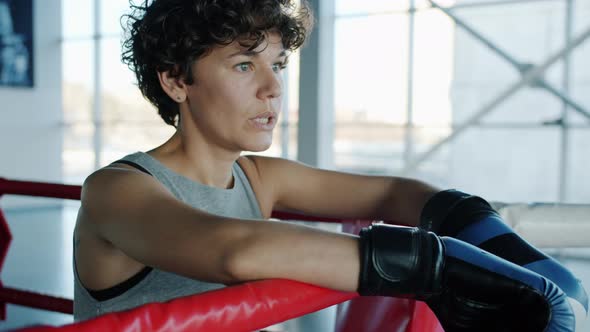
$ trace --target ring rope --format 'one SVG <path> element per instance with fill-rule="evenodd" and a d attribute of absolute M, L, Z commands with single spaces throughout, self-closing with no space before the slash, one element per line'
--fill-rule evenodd
<path fill-rule="evenodd" d="M 275 279 L 252 282 L 175 299 L 165 303 L 151 303 L 126 311 L 109 313 L 92 319 L 59 327 L 41 326 L 18 330 L 22 332 L 79 331 L 85 332 L 94 331 L 192 331 L 223 332 L 227 331 L 248 332 L 267 327 L 280 322 L 322 309 L 358 297 L 357 293 L 336 291 L 290 280 Z"/>

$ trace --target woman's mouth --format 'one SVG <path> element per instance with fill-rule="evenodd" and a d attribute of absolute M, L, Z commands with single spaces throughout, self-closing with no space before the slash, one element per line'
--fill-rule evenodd
<path fill-rule="evenodd" d="M 270 118 L 257 118 L 253 120 L 256 122 L 262 124 L 267 124 L 270 120 Z"/>
<path fill-rule="evenodd" d="M 277 121 L 276 122 L 277 117 L 275 112 L 265 112 L 255 117 L 250 119 L 250 123 L 257 129 L 266 131 L 271 130 L 273 130 L 275 126 Z"/>

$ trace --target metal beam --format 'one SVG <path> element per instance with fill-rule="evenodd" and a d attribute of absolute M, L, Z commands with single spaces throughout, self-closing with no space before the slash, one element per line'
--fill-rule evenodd
<path fill-rule="evenodd" d="M 94 161 L 94 169 L 99 169 L 102 165 L 101 155 L 103 148 L 103 133 L 104 129 L 103 118 L 102 87 L 102 82 L 101 41 L 100 37 L 101 9 L 99 0 L 94 0 L 94 20 L 93 24 L 94 32 L 93 38 L 94 58 L 94 63 L 93 68 L 94 72 L 93 91 L 93 98 L 92 113 L 94 129 L 93 140 L 93 146 L 95 158 Z"/>
<path fill-rule="evenodd" d="M 573 39 L 571 43 L 550 57 L 540 65 L 536 66 L 525 72 L 521 78 L 496 96 L 495 98 L 485 105 L 467 120 L 456 128 L 451 134 L 440 141 L 404 168 L 402 173 L 407 174 L 413 170 L 437 151 L 443 146 L 454 139 L 468 128 L 479 121 L 485 116 L 512 96 L 521 89 L 538 79 L 548 68 L 561 59 L 569 54 L 586 40 L 590 35 L 590 27 L 577 37 Z"/>
<path fill-rule="evenodd" d="M 560 154 L 559 176 L 558 181 L 559 181 L 558 198 L 559 202 L 565 202 L 567 198 L 567 193 L 569 185 L 568 169 L 569 167 L 569 134 L 568 111 L 568 104 L 564 103 L 561 117 Z M 572 33 L 573 35 L 574 15 L 574 0 L 566 0 L 565 31 L 565 36 L 566 44 L 571 43 Z M 564 58 L 563 79 L 563 90 L 567 93 L 569 92 L 571 71 L 571 62 L 570 55 L 568 55 Z"/>
<path fill-rule="evenodd" d="M 427 1 L 435 8 L 439 9 L 448 16 L 459 26 L 490 49 L 516 68 L 523 75 L 532 65 L 518 61 L 513 57 L 493 43 L 487 38 L 452 13 L 450 9 L 441 6 L 432 0 Z M 585 109 L 579 104 L 572 100 L 572 98 L 561 92 L 546 81 L 540 77 L 536 80 L 531 82 L 533 85 L 544 89 L 558 98 L 563 102 L 569 105 L 571 108 L 587 118 L 590 119 L 590 112 Z"/>
<path fill-rule="evenodd" d="M 289 82 L 290 76 L 290 71 L 288 66 L 284 72 L 283 79 L 283 98 L 281 108 L 280 128 L 281 146 L 281 157 L 287 159 L 289 158 L 289 141 L 290 137 L 289 118 L 289 102 L 290 94 L 289 96 L 290 86 Z"/>
<path fill-rule="evenodd" d="M 558 90 L 553 86 L 548 83 L 544 80 L 538 80 L 535 84 L 539 87 L 544 89 L 552 94 L 559 99 L 565 104 L 582 115 L 589 119 L 590 119 L 590 112 L 588 111 L 579 104 L 571 99 L 567 94 L 567 90 L 562 92 Z"/>
<path fill-rule="evenodd" d="M 298 140 L 297 160 L 312 166 L 324 168 L 331 168 L 333 164 L 333 147 L 334 79 L 334 39 L 335 28 L 334 17 L 335 5 L 333 0 L 313 0 L 309 2 L 317 18 L 316 27 L 312 30 L 306 45 L 300 50 L 300 62 Z"/>
<path fill-rule="evenodd" d="M 444 7 L 450 9 L 467 9 L 503 5 L 517 5 L 525 3 L 555 2 L 563 1 L 564 0 L 503 0 L 499 1 L 485 1 L 474 3 L 455 4 L 455 5 Z M 408 9 L 381 10 L 368 12 L 355 12 L 335 15 L 335 19 L 357 18 L 361 17 L 378 16 L 402 14 L 409 14 L 412 10 L 410 5 Z M 418 6 L 413 9 L 414 12 L 421 12 L 433 9 L 429 7 Z"/>
<path fill-rule="evenodd" d="M 503 5 L 501 6 L 512 5 L 517 5 L 525 3 L 529 3 L 552 2 L 557 2 L 562 0 L 499 0 L 495 1 L 479 1 L 476 3 L 461 3 L 446 7 L 450 9 L 462 9 L 477 8 L 494 6 Z"/>
<path fill-rule="evenodd" d="M 407 117 L 404 132 L 405 139 L 404 162 L 406 164 L 410 163 L 413 158 L 414 152 L 414 118 L 413 97 L 414 93 L 413 89 L 414 81 L 414 51 L 415 29 L 415 0 L 410 0 L 410 7 L 408 21 L 408 52 L 407 81 L 408 86 L 407 89 Z"/>

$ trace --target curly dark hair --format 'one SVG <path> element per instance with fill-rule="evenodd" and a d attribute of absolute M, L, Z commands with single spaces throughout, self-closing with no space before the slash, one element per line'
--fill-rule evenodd
<path fill-rule="evenodd" d="M 310 9 L 305 0 L 298 7 L 290 0 L 146 0 L 143 5 L 136 5 L 130 0 L 132 12 L 121 19 L 126 19 L 124 26 L 126 37 L 123 43 L 122 61 L 135 73 L 138 86 L 145 97 L 158 109 L 158 113 L 167 124 L 177 127 L 180 107 L 161 88 L 157 72 L 169 72 L 172 77 L 183 79 L 186 84 L 194 84 L 194 78 L 191 70 L 194 62 L 207 54 L 216 45 L 227 45 L 237 40 L 242 46 L 252 50 L 264 42 L 266 33 L 270 31 L 279 33 L 286 50 L 295 50 L 303 44 L 313 24 L 313 17 Z"/>

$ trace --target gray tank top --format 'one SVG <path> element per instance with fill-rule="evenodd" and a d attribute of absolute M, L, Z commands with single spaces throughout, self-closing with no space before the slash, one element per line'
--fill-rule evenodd
<path fill-rule="evenodd" d="M 90 292 L 81 284 L 74 261 L 74 317 L 76 321 L 92 318 L 109 312 L 120 311 L 136 307 L 150 302 L 162 302 L 179 297 L 195 294 L 224 287 L 223 284 L 210 283 L 188 278 L 172 273 L 153 268 L 147 268 L 130 279 L 110 290 L 123 287 L 124 292 L 114 297 L 103 300 L 96 299 L 96 292 Z M 245 174 L 236 162 L 232 169 L 234 181 L 234 186 L 230 189 L 221 189 L 200 184 L 174 172 L 146 153 L 138 152 L 122 158 L 122 161 L 131 162 L 143 168 L 158 180 L 180 200 L 196 208 L 215 214 L 230 217 L 253 219 L 259 219 L 263 218 L 253 191 Z M 125 284 L 133 286 L 125 290 Z"/>

